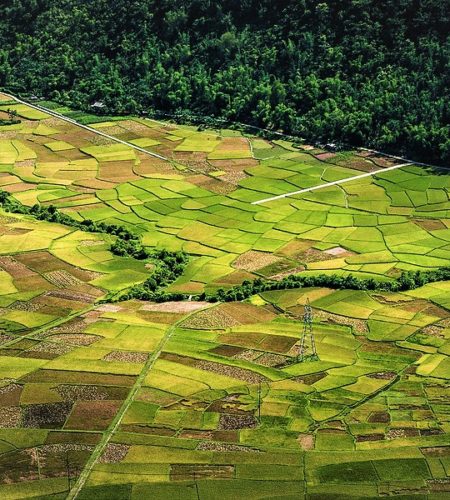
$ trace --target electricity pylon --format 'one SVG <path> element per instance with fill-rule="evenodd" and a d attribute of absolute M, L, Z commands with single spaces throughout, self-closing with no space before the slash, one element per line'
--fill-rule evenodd
<path fill-rule="evenodd" d="M 315 344 L 315 340 L 313 330 L 313 316 L 312 309 L 310 305 L 309 299 L 307 299 L 304 310 L 303 321 L 303 333 L 301 339 L 300 349 L 298 357 L 298 362 L 307 361 L 314 361 L 319 359 L 317 353 Z"/>

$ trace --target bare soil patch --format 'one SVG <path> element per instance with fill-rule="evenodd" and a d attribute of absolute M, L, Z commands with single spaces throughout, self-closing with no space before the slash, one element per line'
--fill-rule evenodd
<path fill-rule="evenodd" d="M 278 353 L 289 353 L 292 347 L 297 343 L 299 339 L 294 337 L 283 336 L 273 335 L 266 335 L 262 340 L 259 345 L 259 349 L 266 351 L 270 351 Z"/>
<path fill-rule="evenodd" d="M 315 442 L 314 435 L 310 434 L 300 434 L 297 439 L 298 442 L 300 447 L 303 451 L 307 451 L 315 449 L 314 448 Z"/>
<path fill-rule="evenodd" d="M 235 333 L 231 332 L 220 335 L 220 342 L 224 344 L 228 344 L 237 346 L 241 346 L 247 348 L 253 348 L 258 349 L 261 342 L 265 337 L 263 334 L 254 332 L 246 332 L 245 335 L 239 333 Z"/>
<path fill-rule="evenodd" d="M 375 412 L 371 413 L 368 419 L 369 424 L 370 423 L 389 423 L 390 421 L 390 416 L 388 412 L 378 411 L 380 412 Z"/>

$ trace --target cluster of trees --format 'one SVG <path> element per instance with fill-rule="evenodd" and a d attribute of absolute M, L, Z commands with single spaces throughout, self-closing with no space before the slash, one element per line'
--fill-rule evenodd
<path fill-rule="evenodd" d="M 351 274 L 344 276 L 334 274 L 306 275 L 301 274 L 288 276 L 279 281 L 264 280 L 259 277 L 253 281 L 246 280 L 241 284 L 226 290 L 221 288 L 212 294 L 203 294 L 197 299 L 213 302 L 221 301 L 226 302 L 243 300 L 253 295 L 267 291 L 291 289 L 307 287 L 323 287 L 335 289 L 343 289 L 398 292 L 410 290 L 435 282 L 450 280 L 450 268 L 441 268 L 436 270 L 424 272 L 420 271 L 404 271 L 398 278 L 389 280 L 363 279 L 358 278 Z"/>
<path fill-rule="evenodd" d="M 181 252 L 171 252 L 164 249 L 162 250 L 154 250 L 148 253 L 148 257 L 154 260 L 155 267 L 150 277 L 144 283 L 134 286 L 127 292 L 120 296 L 120 300 L 128 300 L 134 298 L 144 300 L 149 300 L 159 302 L 163 302 L 171 300 L 183 300 L 187 298 L 186 294 L 164 292 L 162 289 L 175 281 L 178 277 L 182 275 L 189 260 L 188 254 Z"/>
<path fill-rule="evenodd" d="M 253 0 L 212 2 L 208 0 L 34 0 L 3 0 L 0 21 L 0 85 L 14 92 L 32 93 L 86 110 L 95 100 L 105 103 L 102 113 L 132 113 L 152 109 L 174 112 L 190 112 L 244 122 L 272 129 L 280 129 L 309 140 L 343 142 L 399 152 L 429 161 L 444 162 L 450 158 L 450 134 L 448 105 L 450 44 L 449 33 L 450 0 Z"/>

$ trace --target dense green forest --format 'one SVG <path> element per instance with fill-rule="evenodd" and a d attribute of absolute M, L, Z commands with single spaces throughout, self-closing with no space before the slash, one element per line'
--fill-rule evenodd
<path fill-rule="evenodd" d="M 0 86 L 21 93 L 32 93 L 83 109 L 99 99 L 105 103 L 104 112 L 131 113 L 146 109 L 187 112 L 217 116 L 284 131 L 312 140 L 341 142 L 374 147 L 406 154 L 432 162 L 447 162 L 450 158 L 449 92 L 450 66 L 450 0 L 221 0 L 2 0 L 0 21 Z"/>

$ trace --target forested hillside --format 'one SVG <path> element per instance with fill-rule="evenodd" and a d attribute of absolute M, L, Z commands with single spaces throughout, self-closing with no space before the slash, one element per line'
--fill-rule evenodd
<path fill-rule="evenodd" d="M 309 140 L 341 141 L 356 145 L 364 144 L 435 162 L 450 160 L 449 91 L 450 60 L 449 24 L 450 0 L 335 0 L 331 1 L 297 0 L 113 0 L 3 0 L 0 19 L 0 86 L 16 92 L 33 93 L 84 109 L 98 99 L 106 103 L 105 112 L 128 113 L 143 109 L 189 112 L 219 116 L 297 134 Z"/>

